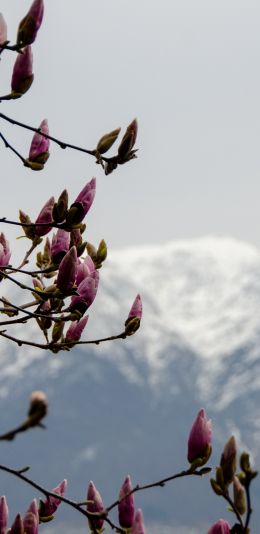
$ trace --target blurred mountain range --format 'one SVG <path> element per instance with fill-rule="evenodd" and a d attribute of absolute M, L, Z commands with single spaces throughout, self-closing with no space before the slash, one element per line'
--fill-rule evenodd
<path fill-rule="evenodd" d="M 134 337 L 97 346 L 88 345 L 55 355 L 33 348 L 20 347 L 2 342 L 0 363 L 1 433 L 11 429 L 23 419 L 31 390 L 42 389 L 48 394 L 50 407 L 46 430 L 37 429 L 17 437 L 12 443 L 1 442 L 1 463 L 19 468 L 30 464 L 30 476 L 49 490 L 65 477 L 69 480 L 68 497 L 78 501 L 85 499 L 88 482 L 93 479 L 107 505 L 114 501 L 125 476 L 129 473 L 134 483 L 152 482 L 186 468 L 187 439 L 192 422 L 200 408 L 204 407 L 213 422 L 214 450 L 210 465 L 217 465 L 223 446 L 231 434 L 235 434 L 240 450 L 249 450 L 257 467 L 260 462 L 260 312 L 260 251 L 251 245 L 228 238 L 207 237 L 202 239 L 177 241 L 163 245 L 127 249 L 111 253 L 101 272 L 101 286 L 96 300 L 92 308 L 84 339 L 92 339 L 120 333 L 135 295 L 141 292 L 144 308 L 143 325 Z M 200 479 L 193 477 L 172 482 L 162 488 L 156 488 L 137 494 L 136 505 L 143 508 L 148 534 L 202 534 L 220 517 L 226 517 L 232 525 L 232 516 L 222 501 L 213 494 L 207 477 Z M 0 471 L 0 492 L 7 496 L 13 516 L 27 507 L 35 492 L 23 483 Z M 51 534 L 88 532 L 84 520 L 74 511 L 61 506 L 53 523 L 41 526 L 41 531 Z M 260 497 L 260 482 L 256 480 L 252 490 L 253 509 L 252 534 L 256 533 L 260 518 L 256 505 Z M 19 329 L 19 338 L 26 338 L 26 328 Z M 37 333 L 33 329 L 29 335 L 36 340 Z"/>

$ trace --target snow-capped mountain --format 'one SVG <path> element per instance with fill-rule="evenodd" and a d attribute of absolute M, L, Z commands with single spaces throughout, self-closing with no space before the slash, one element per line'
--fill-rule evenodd
<path fill-rule="evenodd" d="M 3 462 L 21 466 L 30 463 L 33 477 L 52 488 L 65 476 L 70 479 L 71 497 L 82 501 L 89 478 L 94 480 L 108 504 L 114 499 L 125 475 L 130 472 L 135 482 L 147 482 L 175 472 L 186 467 L 186 442 L 191 423 L 200 407 L 204 406 L 214 422 L 214 453 L 212 465 L 217 463 L 223 445 L 231 434 L 235 433 L 240 447 L 252 451 L 255 461 L 259 464 L 260 418 L 258 414 L 260 377 L 260 251 L 251 245 L 228 238 L 207 238 L 178 241 L 162 245 L 128 249 L 111 253 L 101 272 L 102 283 L 91 313 L 85 338 L 97 338 L 120 333 L 135 295 L 141 293 L 144 307 L 142 327 L 136 335 L 127 339 L 95 346 L 86 346 L 56 355 L 2 343 L 1 356 L 0 390 L 2 407 L 1 427 L 4 432 L 22 419 L 28 394 L 35 388 L 47 391 L 50 401 L 50 414 L 47 420 L 48 431 L 37 430 L 19 437 L 11 444 L 1 443 Z M 162 532 L 205 532 L 209 524 L 225 514 L 225 505 L 212 494 L 207 480 L 179 481 L 162 490 L 154 490 L 138 496 L 138 506 L 142 506 L 150 523 L 150 532 L 156 532 L 158 523 Z M 18 488 L 18 483 L 1 474 L 5 493 L 12 492 L 13 506 L 22 501 L 25 488 Z M 63 510 L 67 521 L 77 521 L 78 529 L 82 527 L 81 519 Z M 49 533 L 60 533 L 59 520 L 50 527 Z M 260 497 L 260 485 L 256 481 L 254 499 Z M 253 521 L 260 521 L 256 512 Z M 183 499 L 188 504 L 184 510 Z"/>

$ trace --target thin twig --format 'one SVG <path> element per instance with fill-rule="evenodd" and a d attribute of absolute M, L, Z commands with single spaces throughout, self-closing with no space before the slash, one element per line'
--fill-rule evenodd
<path fill-rule="evenodd" d="M 5 147 L 11 149 L 11 151 L 15 153 L 18 158 L 25 164 L 25 159 L 7 140 L 0 131 L 0 137 L 3 141 L 5 145 Z"/>
<path fill-rule="evenodd" d="M 117 340 L 120 339 L 126 339 L 127 336 L 124 332 L 118 335 L 109 337 L 92 340 L 69 342 L 54 343 L 50 342 L 51 343 L 42 344 L 17 338 L 8 334 L 4 331 L 0 331 L 0 336 L 1 336 L 14 342 L 19 346 L 26 345 L 45 350 L 57 351 L 64 350 L 74 347 L 76 345 L 84 345 L 93 344 L 97 345 L 104 342 Z"/>
<path fill-rule="evenodd" d="M 207 473 L 211 471 L 211 468 L 204 468 L 198 471 L 192 471 L 191 469 L 185 470 L 173 475 L 160 480 L 153 483 L 142 485 L 137 484 L 128 494 L 123 496 L 125 497 L 135 493 L 141 491 L 152 488 L 158 487 L 162 487 L 167 483 L 173 480 L 187 476 L 200 476 L 200 477 Z M 108 513 L 120 503 L 121 499 L 118 499 L 112 503 L 108 508 L 107 506 L 107 511 Z"/>

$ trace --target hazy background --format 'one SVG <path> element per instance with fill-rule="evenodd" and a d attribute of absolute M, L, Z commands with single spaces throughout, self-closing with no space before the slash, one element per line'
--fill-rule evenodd
<path fill-rule="evenodd" d="M 173 238 L 192 237 L 208 234 L 229 235 L 259 244 L 259 160 L 260 116 L 259 34 L 260 6 L 258 1 L 186 1 L 119 0 L 66 2 L 59 0 L 46 1 L 44 23 L 33 46 L 35 80 L 30 90 L 21 100 L 1 104 L 1 111 L 36 126 L 47 116 L 52 135 L 92 149 L 101 135 L 118 126 L 124 129 L 135 116 L 139 120 L 138 158 L 106 177 L 91 157 L 51 145 L 51 159 L 43 172 L 37 173 L 21 167 L 20 161 L 2 146 L 1 173 L 5 191 L 4 199 L 10 197 L 8 212 L 2 214 L 16 216 L 18 207 L 26 208 L 36 215 L 45 199 L 67 187 L 72 197 L 95 174 L 98 180 L 98 195 L 89 220 L 89 239 L 95 241 L 104 236 L 111 248 L 139 243 L 166 241 Z M 27 11 L 30 1 L 1 0 L 1 9 L 8 23 L 10 41 L 14 40 L 18 23 Z M 3 131 L 21 152 L 27 156 L 32 134 L 3 123 Z M 14 56 L 6 51 L 0 65 L 2 94 L 8 92 Z"/>
<path fill-rule="evenodd" d="M 104 237 L 111 251 L 130 245 L 144 245 L 207 235 L 230 236 L 250 242 L 258 247 L 260 243 L 259 220 L 259 89 L 260 4 L 256 1 L 170 1 L 123 0 L 85 1 L 45 0 L 46 10 L 43 25 L 33 46 L 35 80 L 29 92 L 21 100 L 0 103 L 2 112 L 37 127 L 43 118 L 48 118 L 51 134 L 63 140 L 92 149 L 103 134 L 119 126 L 124 130 L 135 116 L 139 120 L 138 159 L 123 166 L 107 177 L 91 157 L 68 149 L 63 151 L 52 143 L 51 156 L 44 171 L 37 173 L 24 168 L 16 157 L 1 144 L 2 215 L 17 219 L 18 208 L 22 208 L 34 218 L 50 195 L 57 197 L 66 186 L 72 201 L 91 176 L 97 176 L 97 197 L 89 215 L 87 239 L 96 244 Z M 179 404 L 167 397 L 170 388 L 163 390 L 162 402 L 168 402 L 166 426 L 173 434 L 172 415 L 181 419 L 179 440 L 182 453 L 189 425 L 202 398 L 193 389 L 198 370 L 196 359 L 183 350 L 180 356 L 180 371 L 176 375 L 176 362 L 168 373 L 181 383 Z M 209 336 L 207 305 L 212 310 L 224 286 L 223 295 L 229 295 L 228 289 L 239 285 L 231 270 L 227 272 L 227 286 L 215 284 L 211 262 L 202 257 L 198 264 L 204 268 L 196 275 L 196 250 L 188 264 L 187 300 L 204 276 L 209 282 L 209 302 L 204 293 L 198 295 L 198 302 L 206 305 L 200 315 L 194 305 L 194 319 L 204 317 L 205 337 Z M 176 263 L 168 262 L 167 249 L 161 248 L 165 263 L 163 281 L 159 272 L 152 284 L 152 276 L 147 268 L 147 285 L 141 288 L 147 308 L 154 297 L 155 303 L 145 316 L 143 325 L 148 324 L 148 316 L 158 322 L 158 366 L 160 361 L 161 337 L 165 341 L 163 314 L 155 314 L 158 286 L 168 296 L 168 268 L 175 283 Z M 128 254 L 114 263 L 114 270 L 118 269 L 122 302 L 118 302 L 118 281 L 114 282 L 116 309 L 121 317 L 135 293 L 132 276 L 138 279 L 140 268 L 138 260 L 131 272 L 127 270 Z M 6 399 L 3 421 L 16 420 L 16 412 L 36 384 L 34 372 L 41 387 L 43 365 L 30 365 L 30 374 L 26 370 L 31 355 L 24 362 L 26 376 L 16 387 L 16 405 Z M 66 402 L 72 403 L 73 389 L 66 391 L 57 365 L 55 380 L 45 379 L 54 397 L 50 417 L 67 417 Z M 31 0 L 2 0 L 1 9 L 8 24 L 8 38 L 14 42 L 18 24 L 29 8 Z M 222 444 L 237 421 L 243 406 L 253 421 L 257 412 L 259 387 L 256 383 L 254 393 L 245 403 L 242 398 L 232 406 L 221 437 Z M 1 121 L 1 132 L 27 158 L 32 134 Z M 5 51 L 0 64 L 1 95 L 8 93 L 15 55 Z M 106 408 L 110 391 L 126 390 L 125 383 L 101 364 L 108 385 L 103 394 Z M 140 355 L 150 358 L 155 325 L 150 320 L 147 336 L 140 331 L 139 343 L 147 344 L 147 355 L 143 349 L 137 355 L 138 366 L 144 365 Z M 165 308 L 179 336 L 176 319 L 181 316 L 178 306 L 185 296 L 181 289 Z M 21 372 L 12 353 L 8 367 L 10 354 L 2 348 L 1 360 L 8 369 L 2 374 L 3 392 L 5 379 Z M 240 350 L 240 356 L 229 348 L 234 364 L 241 363 L 243 381 L 251 335 L 250 330 Z M 236 306 L 257 322 L 259 305 L 251 312 L 247 301 L 241 303 L 235 293 L 234 312 L 227 307 L 228 318 L 236 317 Z M 8 226 L 3 229 L 13 245 L 13 257 L 28 245 L 23 241 L 13 241 L 20 232 Z M 226 392 L 226 377 L 231 377 L 230 390 L 238 392 L 228 368 L 224 367 L 222 384 L 210 382 L 217 396 L 221 384 Z M 94 399 L 85 386 L 81 367 L 75 365 L 73 372 L 78 372 L 83 383 L 78 396 L 84 391 L 86 406 Z M 183 322 L 188 340 L 198 329 L 189 332 L 192 314 L 188 303 Z M 213 322 L 217 332 L 211 347 L 218 347 L 218 317 L 225 323 L 226 302 Z M 142 425 L 142 413 L 137 431 L 144 433 L 144 458 L 149 446 L 149 434 Z M 256 277 L 249 298 L 254 302 L 258 280 L 259 266 L 252 268 Z M 153 436 L 153 400 L 144 389 L 143 394 L 151 415 Z M 217 265 L 223 265 L 223 254 L 217 251 L 217 241 L 212 240 Z M 173 358 L 175 338 L 169 325 L 169 353 Z M 57 436 L 49 431 L 47 457 Z M 180 289 L 185 256 L 181 255 L 179 263 Z M 9 454 L 15 458 L 21 442 L 16 441 Z M 260 374 L 252 368 L 246 387 Z M 236 338 L 245 322 L 243 316 L 233 333 Z M 110 299 L 107 306 L 100 306 L 106 315 L 100 326 L 106 325 Z M 35 440 L 40 438 L 28 435 L 28 443 L 36 452 Z M 108 261 L 108 283 L 113 275 L 113 264 Z M 102 456 L 104 464 L 114 471 L 114 464 Z M 160 428 L 162 408 L 159 402 L 157 423 Z M 241 292 L 247 296 L 249 284 L 246 279 Z M 154 454 L 146 460 L 159 468 Z M 187 376 L 190 405 L 184 389 Z M 64 423 L 64 444 L 68 442 L 67 427 Z M 112 434 L 110 452 L 116 455 Z M 259 433 L 255 432 L 254 448 L 259 442 Z M 90 473 L 87 469 L 81 473 L 84 481 Z M 90 374 L 89 382 L 95 390 L 96 383 Z M 114 404 L 124 411 L 115 394 Z M 216 505 L 224 512 L 224 504 L 217 500 Z M 230 258 L 236 254 L 230 241 Z M 228 244 L 224 252 L 224 259 L 229 256 Z M 151 258 L 151 267 L 161 266 Z M 254 346 L 259 347 L 258 337 L 254 336 Z M 129 355 L 135 346 L 130 339 Z M 232 337 L 228 329 L 226 335 L 227 343 Z M 123 289 L 124 277 L 130 286 Z M 215 511 L 209 506 L 212 522 Z M 106 478 L 106 470 L 96 475 Z M 24 398 L 18 395 L 25 386 Z M 52 427 L 59 431 L 56 420 Z M 138 395 L 136 401 L 138 411 L 140 404 Z M 27 459 L 29 449 L 22 452 Z M 210 362 L 207 371 L 215 368 Z M 242 433 L 248 437 L 247 426 Z M 73 434 L 70 439 L 77 441 L 77 436 Z M 119 355 L 117 365 L 123 365 Z M 58 387 L 64 397 L 57 395 Z M 13 349 L 17 358 L 22 355 Z M 144 379 L 148 376 L 144 366 Z"/>

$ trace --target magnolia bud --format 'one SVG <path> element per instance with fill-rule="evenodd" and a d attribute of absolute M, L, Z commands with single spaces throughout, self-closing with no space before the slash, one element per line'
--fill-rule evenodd
<path fill-rule="evenodd" d="M 91 480 L 88 487 L 87 497 L 87 501 L 89 501 L 87 505 L 87 511 L 91 512 L 92 513 L 100 513 L 104 511 L 106 511 L 105 510 L 102 499 L 100 494 L 97 490 L 93 482 Z M 92 533 L 93 531 L 93 526 L 94 526 L 96 530 L 100 531 L 102 528 L 104 523 L 104 519 L 102 518 L 94 518 L 90 521 L 89 519 L 89 526 Z"/>
<path fill-rule="evenodd" d="M 146 534 L 146 530 L 145 528 L 143 514 L 141 509 L 138 509 L 136 513 L 136 514 L 132 530 L 132 534 Z"/>
<path fill-rule="evenodd" d="M 135 514 L 134 497 L 131 492 L 133 489 L 130 476 L 127 476 L 120 490 L 119 497 L 118 511 L 119 521 L 120 526 L 124 529 L 131 529 L 133 525 L 134 521 Z"/>
<path fill-rule="evenodd" d="M 85 216 L 88 212 L 93 202 L 95 196 L 96 188 L 96 180 L 94 177 L 90 182 L 86 184 L 86 185 L 79 194 L 74 202 L 70 207 L 67 213 L 66 217 L 66 221 L 69 226 L 81 223 Z"/>
<path fill-rule="evenodd" d="M 58 288 L 63 292 L 67 292 L 71 290 L 75 282 L 77 270 L 77 253 L 76 248 L 74 245 L 65 255 L 62 260 L 60 264 L 56 283 Z"/>
<path fill-rule="evenodd" d="M 60 223 L 64 221 L 65 220 L 68 208 L 68 193 L 66 189 L 61 193 L 61 194 L 58 200 L 54 205 L 53 212 L 53 218 L 56 223 Z"/>
<path fill-rule="evenodd" d="M 234 476 L 233 483 L 233 487 L 234 503 L 240 515 L 242 515 L 245 513 L 247 509 L 246 500 L 245 490 L 237 476 Z"/>
<path fill-rule="evenodd" d="M 198 414 L 192 426 L 188 440 L 188 460 L 191 464 L 198 460 L 200 466 L 206 463 L 210 457 L 212 448 L 211 444 L 212 438 L 212 425 L 210 420 L 208 420 L 205 410 L 201 409 Z"/>
<path fill-rule="evenodd" d="M 44 10 L 44 5 L 43 0 L 34 0 L 26 16 L 22 20 L 19 25 L 18 29 L 17 38 L 17 44 L 22 47 L 32 44 L 35 41 L 38 30 L 41 26 Z"/>
<path fill-rule="evenodd" d="M 128 336 L 132 335 L 139 329 L 142 316 L 142 301 L 140 295 L 141 294 L 138 294 L 135 299 L 133 304 L 131 308 L 127 319 L 125 322 L 125 334 Z"/>
<path fill-rule="evenodd" d="M 221 457 L 220 464 L 221 467 L 223 472 L 224 481 L 226 485 L 229 485 L 233 480 L 236 470 L 236 459 L 237 455 L 236 442 L 234 436 L 232 436 L 228 441 L 225 446 Z"/>
<path fill-rule="evenodd" d="M 23 229 L 25 234 L 28 239 L 34 240 L 35 236 L 36 236 L 34 227 L 32 226 L 22 226 Z M 21 223 L 24 224 L 31 224 L 31 220 L 30 217 L 21 210 L 19 210 L 19 218 Z"/>
<path fill-rule="evenodd" d="M 62 336 L 65 323 L 64 321 L 59 321 L 54 324 L 52 331 L 52 341 L 53 343 L 57 343 L 60 339 Z"/>
<path fill-rule="evenodd" d="M 28 46 L 22 50 L 22 52 L 18 54 L 14 65 L 11 84 L 12 94 L 12 98 L 19 98 L 28 91 L 33 81 L 34 76 L 32 71 L 33 59 L 31 48 L 32 47 Z"/>
<path fill-rule="evenodd" d="M 53 515 L 62 501 L 57 497 L 50 496 L 44 501 L 40 500 L 39 511 L 39 516 L 40 522 L 47 522 L 53 519 Z M 65 478 L 58 486 L 54 488 L 51 492 L 61 496 L 62 498 L 67 488 L 67 481 Z"/>
<path fill-rule="evenodd" d="M 118 128 L 102 136 L 97 145 L 96 150 L 98 153 L 103 154 L 107 152 L 112 146 L 117 139 L 120 132 L 121 128 Z"/>
<path fill-rule="evenodd" d="M 40 132 L 36 132 L 33 137 L 30 148 L 28 159 L 26 162 L 26 167 L 27 165 L 33 170 L 39 170 L 43 168 L 45 164 L 49 157 L 49 146 L 50 142 L 48 138 L 44 137 L 41 132 L 48 135 L 49 131 L 47 119 L 44 119 L 41 123 L 39 128 Z M 31 163 L 35 163 L 40 164 L 37 166 L 31 165 Z"/>
<path fill-rule="evenodd" d="M 35 224 L 40 223 L 45 225 L 41 226 L 35 226 L 35 232 L 38 236 L 42 236 L 47 234 L 51 229 L 52 228 L 51 224 L 53 221 L 52 213 L 54 204 L 55 201 L 53 195 L 46 203 L 43 207 L 37 218 L 35 222 Z M 49 227 L 47 224 L 48 222 L 50 225 Z"/>
<path fill-rule="evenodd" d="M 28 413 L 29 423 L 30 421 L 30 426 L 34 426 L 38 425 L 43 418 L 47 415 L 48 407 L 48 405 L 47 398 L 44 392 L 40 391 L 34 391 L 31 395 Z"/>
<path fill-rule="evenodd" d="M 230 528 L 231 528 L 228 522 L 222 519 L 221 519 L 216 523 L 209 529 L 208 534 L 230 534 Z"/>
<path fill-rule="evenodd" d="M 0 499 L 0 534 L 5 533 L 7 527 L 8 519 L 8 514 L 9 516 L 7 501 L 5 496 L 2 496 Z"/>
<path fill-rule="evenodd" d="M 7 25 L 5 20 L 1 12 L 0 14 L 0 44 L 2 45 L 7 42 Z"/>
<path fill-rule="evenodd" d="M 134 157 L 134 151 L 132 151 L 132 149 L 136 141 L 138 126 L 137 121 L 135 118 L 129 126 L 128 126 L 120 145 L 118 149 L 118 162 L 122 164 L 123 163 Z"/>

